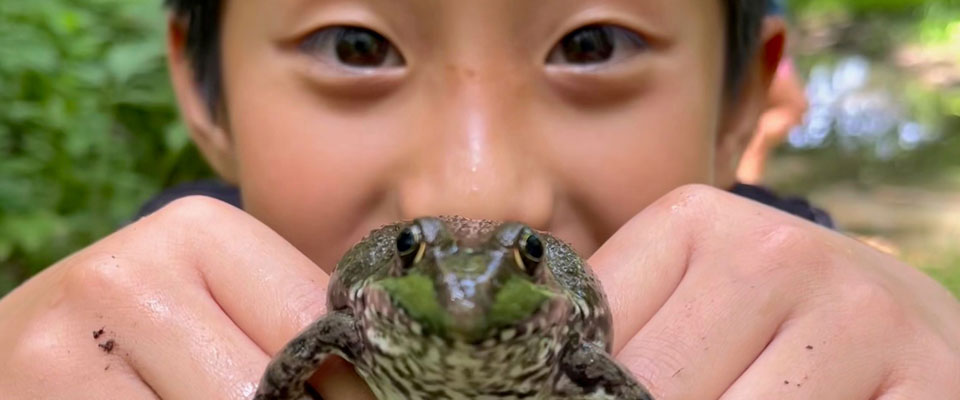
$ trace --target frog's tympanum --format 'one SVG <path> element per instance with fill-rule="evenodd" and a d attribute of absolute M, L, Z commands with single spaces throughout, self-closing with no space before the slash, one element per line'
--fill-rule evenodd
<path fill-rule="evenodd" d="M 598 281 L 570 246 L 553 237 L 518 223 L 501 223 L 448 217 L 423 219 L 381 227 L 352 248 L 338 264 L 329 288 L 329 312 L 294 339 L 275 357 L 264 374 L 255 399 L 308 399 L 306 382 L 328 355 L 335 354 L 352 363 L 379 399 L 653 399 L 645 389 L 609 355 L 612 335 L 610 310 Z"/>

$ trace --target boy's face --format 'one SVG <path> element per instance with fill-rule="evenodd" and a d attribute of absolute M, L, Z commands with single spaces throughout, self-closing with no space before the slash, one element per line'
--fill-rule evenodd
<path fill-rule="evenodd" d="M 283 235 L 328 271 L 344 250 L 372 228 L 391 221 L 427 215 L 457 214 L 469 217 L 523 221 L 539 229 L 550 230 L 588 255 L 634 214 L 671 189 L 686 183 L 718 184 L 718 165 L 725 166 L 727 131 L 738 125 L 724 100 L 724 17 L 723 2 L 695 0 L 457 0 L 249 0 L 225 2 L 222 48 L 225 115 L 213 127 L 192 123 L 197 142 L 221 172 L 241 186 L 245 209 Z M 197 101 L 184 101 L 183 82 L 177 84 L 183 107 L 196 107 Z M 188 66 L 173 60 L 174 69 Z"/>

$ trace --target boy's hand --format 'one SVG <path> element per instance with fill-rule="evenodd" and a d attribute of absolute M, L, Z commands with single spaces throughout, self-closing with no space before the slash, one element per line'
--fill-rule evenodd
<path fill-rule="evenodd" d="M 176 399 L 250 398 L 270 357 L 303 327 L 325 311 L 327 275 L 270 229 L 235 208 L 203 197 L 180 200 L 54 265 L 0 301 L 0 391 L 5 399 L 67 398 Z M 321 372 L 319 391 L 327 398 L 357 399 L 367 395 L 366 386 L 342 364 Z"/>
<path fill-rule="evenodd" d="M 960 304 L 949 292 L 922 273 L 847 237 L 750 201 L 712 188 L 693 186 L 674 191 L 630 221 L 590 259 L 604 283 L 614 311 L 615 352 L 659 399 L 960 399 Z"/>

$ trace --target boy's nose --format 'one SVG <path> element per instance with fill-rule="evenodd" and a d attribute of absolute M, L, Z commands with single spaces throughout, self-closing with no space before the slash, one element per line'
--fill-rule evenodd
<path fill-rule="evenodd" d="M 397 189 L 400 212 L 405 219 L 427 215 L 459 215 L 475 218 L 522 221 L 536 228 L 548 228 L 554 205 L 553 193 L 546 167 L 541 162 L 542 143 L 538 143 L 522 91 L 522 85 L 505 76 L 495 77 L 490 69 L 486 71 L 448 66 L 437 77 L 424 97 L 432 100 L 424 101 L 418 127 L 420 142 L 406 158 L 410 161 Z"/>

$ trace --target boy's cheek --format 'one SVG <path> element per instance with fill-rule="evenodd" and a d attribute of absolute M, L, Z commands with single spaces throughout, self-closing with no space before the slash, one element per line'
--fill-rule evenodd
<path fill-rule="evenodd" d="M 545 158 L 554 179 L 561 184 L 578 214 L 591 216 L 596 243 L 601 244 L 623 224 L 647 206 L 678 186 L 697 183 L 712 184 L 714 175 L 715 133 L 717 128 L 716 105 L 702 99 L 713 95 L 695 82 L 684 88 L 684 83 L 653 84 L 647 92 L 619 111 L 591 115 L 569 110 L 554 110 L 542 112 L 553 116 L 541 131 L 550 133 L 543 138 Z"/>
<path fill-rule="evenodd" d="M 279 233 L 326 270 L 331 270 L 338 256 L 370 229 L 390 220 L 386 193 L 383 188 L 384 179 L 389 179 L 396 154 L 384 140 L 367 146 L 364 142 L 371 137 L 371 132 L 360 130 L 351 124 L 331 118 L 318 118 L 317 113 L 289 103 L 284 107 L 263 107 L 261 112 L 251 109 L 233 119 L 235 146 L 239 167 L 239 178 L 245 209 Z M 375 119 L 367 119 L 368 129 L 375 131 L 381 125 Z"/>
<path fill-rule="evenodd" d="M 344 252 L 350 244 L 362 237 L 365 230 L 355 230 L 360 227 L 375 225 L 366 220 L 373 217 L 372 213 L 363 206 L 378 202 L 372 191 L 364 191 L 349 174 L 339 174 L 316 170 L 316 166 L 307 165 L 301 168 L 277 169 L 265 169 L 262 174 L 244 173 L 241 179 L 244 208 L 284 237 L 321 267 L 330 272 L 336 260 L 335 255 Z"/>

